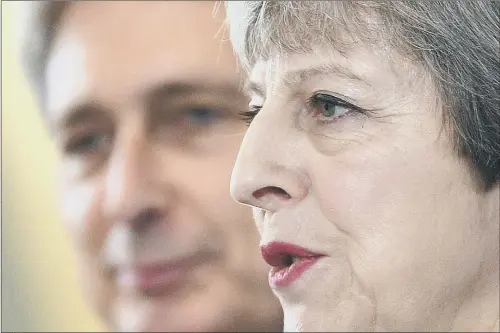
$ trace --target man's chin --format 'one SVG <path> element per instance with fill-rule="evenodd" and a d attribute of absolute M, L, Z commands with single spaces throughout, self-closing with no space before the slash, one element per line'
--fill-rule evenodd
<path fill-rule="evenodd" d="M 217 315 L 214 307 L 209 304 L 205 304 L 206 311 L 200 311 L 200 304 L 191 304 L 187 301 L 178 299 L 174 300 L 166 296 L 154 298 L 132 299 L 121 300 L 115 307 L 114 315 L 112 319 L 113 326 L 117 331 L 124 332 L 154 332 L 177 331 L 217 331 Z M 202 299 L 199 303 L 203 303 Z"/>

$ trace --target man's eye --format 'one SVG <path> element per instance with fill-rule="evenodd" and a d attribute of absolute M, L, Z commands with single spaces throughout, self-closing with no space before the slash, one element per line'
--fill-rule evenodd
<path fill-rule="evenodd" d="M 69 141 L 65 148 L 66 152 L 72 155 L 81 155 L 88 154 L 100 151 L 107 149 L 109 144 L 111 140 L 109 136 L 104 134 L 98 133 L 90 133 L 73 139 Z"/>
<path fill-rule="evenodd" d="M 216 122 L 221 116 L 220 112 L 214 109 L 200 106 L 201 107 L 196 107 L 188 108 L 185 112 L 186 119 L 191 125 L 202 126 L 210 125 Z"/>

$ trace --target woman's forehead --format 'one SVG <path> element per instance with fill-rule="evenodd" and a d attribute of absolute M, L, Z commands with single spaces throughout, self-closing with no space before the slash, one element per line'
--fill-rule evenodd
<path fill-rule="evenodd" d="M 340 52 L 331 47 L 321 47 L 312 52 L 291 54 L 289 53 L 275 54 L 266 59 L 259 59 L 250 70 L 249 81 L 264 88 L 264 86 L 275 85 L 292 86 L 299 83 L 304 79 L 309 79 L 313 76 L 327 76 L 344 79 L 368 86 L 374 86 L 391 82 L 397 80 L 403 81 L 412 80 L 415 73 L 415 65 L 406 59 L 393 49 L 388 47 L 382 48 L 373 46 L 359 45 L 344 52 Z"/>

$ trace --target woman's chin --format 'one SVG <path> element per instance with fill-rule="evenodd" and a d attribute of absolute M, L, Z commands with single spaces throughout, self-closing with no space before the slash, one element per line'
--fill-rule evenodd
<path fill-rule="evenodd" d="M 284 311 L 284 331 L 287 332 L 335 331 L 344 332 L 348 331 L 369 332 L 375 330 L 375 309 L 372 304 L 365 299 L 349 299 L 341 300 L 333 300 L 329 307 L 314 301 L 309 304 L 301 303 L 287 304 L 282 302 L 282 306 Z"/>

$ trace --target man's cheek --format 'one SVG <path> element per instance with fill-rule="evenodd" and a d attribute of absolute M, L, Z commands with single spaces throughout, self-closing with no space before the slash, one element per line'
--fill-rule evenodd
<path fill-rule="evenodd" d="M 70 232 L 72 238 L 79 244 L 83 242 L 90 244 L 101 244 L 106 232 L 106 224 L 102 220 L 99 213 L 100 211 L 98 190 L 90 184 L 82 184 L 84 185 L 68 186 L 61 188 L 60 197 L 62 218 Z"/>

